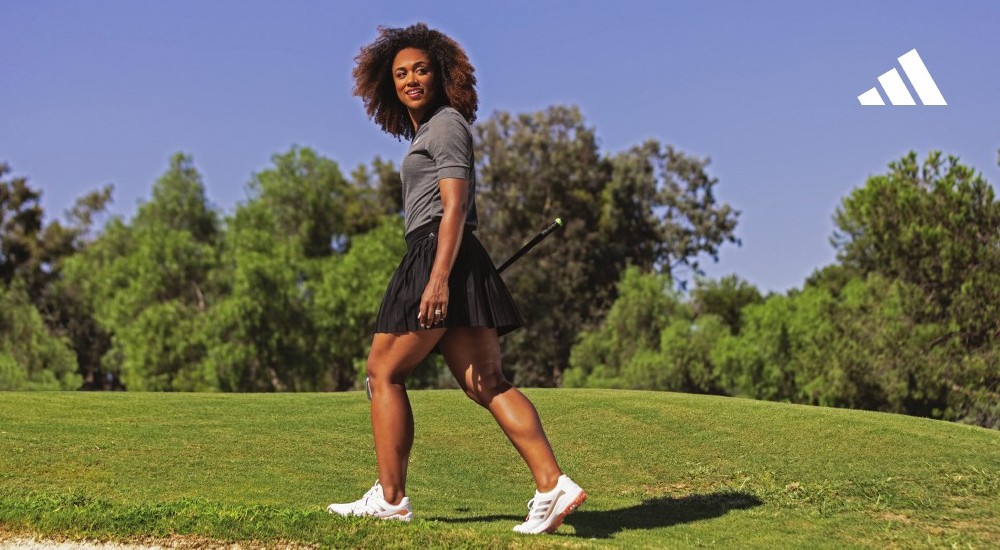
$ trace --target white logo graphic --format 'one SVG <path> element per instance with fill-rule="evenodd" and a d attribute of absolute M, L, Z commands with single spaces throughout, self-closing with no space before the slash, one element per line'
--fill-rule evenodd
<path fill-rule="evenodd" d="M 915 48 L 898 58 L 899 62 L 919 97 L 923 105 L 938 105 L 942 106 L 948 105 Z M 897 70 L 894 68 L 878 77 L 879 81 L 892 105 L 912 105 L 916 104 Z M 885 105 L 876 85 L 857 97 L 861 105 L 868 106 Z"/>

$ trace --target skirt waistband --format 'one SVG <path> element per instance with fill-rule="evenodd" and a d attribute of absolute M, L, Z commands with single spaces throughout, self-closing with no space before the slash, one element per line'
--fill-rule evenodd
<path fill-rule="evenodd" d="M 415 244 L 424 238 L 438 233 L 440 222 L 440 218 L 435 218 L 434 220 L 416 228 L 406 235 L 405 238 L 406 244 L 408 249 L 412 248 Z M 469 225 L 465 225 L 464 228 L 465 233 L 467 234 L 475 230 L 475 228 Z"/>

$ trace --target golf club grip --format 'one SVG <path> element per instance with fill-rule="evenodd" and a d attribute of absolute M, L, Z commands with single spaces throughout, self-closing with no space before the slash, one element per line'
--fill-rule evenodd
<path fill-rule="evenodd" d="M 543 239 L 563 225 L 561 218 L 557 218 L 554 222 L 544 229 L 516 252 L 497 269 L 498 273 L 501 273 L 506 270 L 509 266 L 539 243 Z"/>

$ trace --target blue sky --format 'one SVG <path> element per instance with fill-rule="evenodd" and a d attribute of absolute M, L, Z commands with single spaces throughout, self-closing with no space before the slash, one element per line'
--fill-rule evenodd
<path fill-rule="evenodd" d="M 375 36 L 376 25 L 403 26 L 422 20 L 462 42 L 478 70 L 481 120 L 498 110 L 529 113 L 554 104 L 578 104 L 607 152 L 617 152 L 653 137 L 693 155 L 712 158 L 709 172 L 719 179 L 717 197 L 742 211 L 737 232 L 743 245 L 723 247 L 719 263 L 703 262 L 710 277 L 734 273 L 767 291 L 797 288 L 812 271 L 833 261 L 831 216 L 846 194 L 908 151 L 940 149 L 977 168 L 997 187 L 1000 140 L 1000 1 L 700 1 L 481 2 L 43 1 L 5 1 L 0 47 L 0 157 L 45 192 L 43 204 L 50 216 L 59 216 L 78 196 L 109 182 L 116 186 L 113 212 L 130 216 L 177 151 L 188 152 L 203 175 L 211 202 L 227 213 L 243 198 L 252 173 L 269 167 L 271 155 L 305 145 L 338 162 L 345 174 L 378 155 L 398 161 L 406 146 L 377 131 L 351 93 L 350 73 L 357 50 Z M 945 107 L 861 107 L 856 97 L 878 83 L 877 76 L 899 65 L 896 58 L 916 47 L 949 105 Z"/>

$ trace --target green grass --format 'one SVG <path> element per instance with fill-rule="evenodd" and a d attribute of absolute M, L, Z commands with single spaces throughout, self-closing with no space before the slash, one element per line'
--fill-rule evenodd
<path fill-rule="evenodd" d="M 328 502 L 357 499 L 375 480 L 374 458 L 365 394 L 284 394 L 0 393 L 0 538 L 27 535 L 126 541 L 177 536 L 265 545 L 289 543 L 338 547 L 543 546 L 600 547 L 1000 547 L 1000 432 L 912 417 L 680 394 L 602 390 L 528 390 L 542 417 L 562 467 L 590 492 L 590 500 L 553 536 L 526 538 L 509 531 L 523 516 L 534 486 L 526 468 L 489 416 L 457 391 L 410 392 L 418 427 L 408 489 L 418 519 L 409 525 L 329 516 L 323 509 Z"/>

